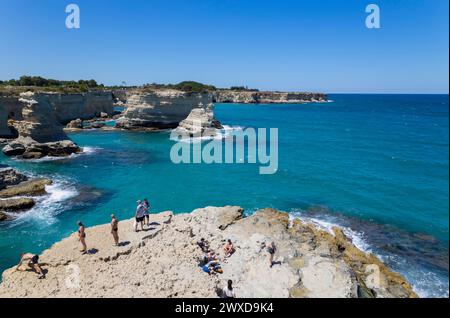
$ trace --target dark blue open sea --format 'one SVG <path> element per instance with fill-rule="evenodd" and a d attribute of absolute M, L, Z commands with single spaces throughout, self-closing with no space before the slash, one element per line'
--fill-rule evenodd
<path fill-rule="evenodd" d="M 407 277 L 422 297 L 448 297 L 449 237 L 449 95 L 330 95 L 332 102 L 316 104 L 275 105 L 216 104 L 216 118 L 229 127 L 279 128 L 279 171 L 272 175 L 259 175 L 259 164 L 204 164 L 176 165 L 171 162 L 169 153 L 174 141 L 170 140 L 169 132 L 152 133 L 88 131 L 69 135 L 73 140 L 88 149 L 88 153 L 63 160 L 31 162 L 20 162 L 0 155 L 0 163 L 6 163 L 30 174 L 52 177 L 57 182 L 49 189 L 50 195 L 43 198 L 38 206 L 13 221 L 0 224 L 0 271 L 17 263 L 21 251 L 39 252 L 76 230 L 75 222 L 80 219 L 89 226 L 108 222 L 109 215 L 113 212 L 123 219 L 133 216 L 136 199 L 149 198 L 155 211 L 172 210 L 176 212 L 187 212 L 202 206 L 241 205 L 249 213 L 263 207 L 273 207 L 290 213 L 294 217 L 308 218 L 326 227 L 336 224 L 345 227 L 357 245 L 380 256 L 387 264 Z"/>

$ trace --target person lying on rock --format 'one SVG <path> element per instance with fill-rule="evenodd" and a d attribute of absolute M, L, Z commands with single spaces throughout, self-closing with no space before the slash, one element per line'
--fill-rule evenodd
<path fill-rule="evenodd" d="M 221 266 L 218 261 L 214 260 L 215 261 L 211 261 L 202 267 L 203 271 L 209 274 L 223 273 Z"/>
<path fill-rule="evenodd" d="M 235 251 L 235 249 L 231 240 L 229 239 L 228 239 L 226 244 L 225 245 L 223 249 L 224 249 L 225 257 L 230 257 Z"/>
<path fill-rule="evenodd" d="M 41 267 L 38 262 L 39 262 L 39 256 L 31 253 L 22 253 L 21 255 L 21 259 L 19 263 L 16 268 L 16 270 L 20 270 L 21 265 L 25 262 L 27 262 L 27 265 L 38 274 L 38 278 L 41 279 L 45 278 L 45 275 Z"/>

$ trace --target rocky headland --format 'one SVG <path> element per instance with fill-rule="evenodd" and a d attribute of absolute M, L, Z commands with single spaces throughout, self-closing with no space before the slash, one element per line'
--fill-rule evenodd
<path fill-rule="evenodd" d="M 224 90 L 220 90 L 214 93 L 214 102 L 219 103 L 235 103 L 254 104 L 293 103 L 300 103 L 323 102 L 327 101 L 328 99 L 327 95 L 322 93 L 312 93 L 290 92 L 253 91 L 246 91 Z"/>
<path fill-rule="evenodd" d="M 364 252 L 355 247 L 340 228 L 333 228 L 333 232 L 322 230 L 315 225 L 297 219 L 291 220 L 287 214 L 271 209 L 261 210 L 245 218 L 241 207 L 209 207 L 196 210 L 191 213 L 174 215 L 171 211 L 152 215 L 150 228 L 134 233 L 133 220 L 120 221 L 119 227 L 120 246 L 114 247 L 109 224 L 86 228 L 89 253 L 84 255 L 80 254 L 76 233 L 56 243 L 40 256 L 41 265 L 46 273 L 46 279 L 38 280 L 36 274 L 23 268 L 20 272 L 13 268 L 5 270 L 0 287 L 0 297 L 193 297 L 197 298 L 218 297 L 221 288 L 228 279 L 232 279 L 237 298 L 264 297 L 275 298 L 298 297 L 306 298 L 321 297 L 418 297 L 410 285 L 401 275 L 390 270 L 375 256 Z M 218 252 L 223 274 L 207 275 L 199 265 L 204 254 L 196 244 L 202 237 L 209 242 L 210 248 Z M 273 268 L 269 267 L 265 243 L 274 241 L 277 247 Z M 224 259 L 222 247 L 228 238 L 234 242 L 235 252 L 231 257 Z"/>

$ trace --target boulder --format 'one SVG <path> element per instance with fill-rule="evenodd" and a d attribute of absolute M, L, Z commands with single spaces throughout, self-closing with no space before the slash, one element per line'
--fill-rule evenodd
<path fill-rule="evenodd" d="M 44 143 L 39 143 L 29 138 L 22 138 L 20 137 L 15 140 L 11 142 L 3 148 L 3 154 L 10 156 L 18 156 L 23 159 L 36 159 L 41 158 L 46 156 L 57 157 L 63 157 L 68 156 L 75 153 L 79 153 L 83 150 L 70 140 L 66 140 Z"/>
<path fill-rule="evenodd" d="M 6 221 L 8 218 L 6 214 L 1 211 L 0 212 L 0 222 L 2 221 Z"/>
<path fill-rule="evenodd" d="M 35 205 L 35 201 L 33 199 L 29 198 L 19 198 L 15 199 L 12 199 L 0 200 L 0 211 L 4 211 L 13 212 L 26 210 L 30 209 Z"/>
<path fill-rule="evenodd" d="M 22 143 L 13 141 L 9 143 L 4 147 L 3 146 L 2 152 L 7 156 L 18 156 L 23 154 L 26 150 L 26 148 Z"/>
<path fill-rule="evenodd" d="M 9 167 L 1 168 L 0 166 L 0 189 L 2 189 L 2 185 L 3 183 L 3 188 L 7 186 L 16 185 L 20 183 L 28 180 L 28 177 L 24 175 Z"/>
<path fill-rule="evenodd" d="M 6 189 L 0 190 L 0 198 L 10 198 L 20 196 L 38 196 L 47 194 L 45 186 L 52 184 L 52 181 L 48 179 L 34 179 L 34 180 L 22 182 L 20 184 L 8 187 Z"/>

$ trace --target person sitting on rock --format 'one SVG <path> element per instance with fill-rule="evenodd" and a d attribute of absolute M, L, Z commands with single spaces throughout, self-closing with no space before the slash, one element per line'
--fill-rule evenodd
<path fill-rule="evenodd" d="M 231 240 L 229 239 L 228 238 L 227 242 L 224 247 L 225 257 L 230 257 L 235 251 L 235 249 L 233 245 Z"/>
<path fill-rule="evenodd" d="M 201 248 L 202 252 L 207 253 L 209 252 L 209 242 L 204 239 L 205 238 L 201 238 L 199 242 L 197 242 L 197 245 Z"/>
<path fill-rule="evenodd" d="M 19 270 L 21 265 L 25 262 L 27 262 L 27 265 L 39 275 L 38 278 L 41 279 L 45 278 L 45 275 L 41 267 L 38 262 L 39 262 L 39 256 L 35 254 L 29 253 L 22 253 L 21 255 L 21 259 L 19 263 L 16 268 L 16 270 Z"/>
<path fill-rule="evenodd" d="M 207 259 L 207 263 L 211 262 L 212 261 L 217 261 L 219 260 L 217 255 L 216 254 L 213 250 L 209 250 L 207 254 L 205 256 L 206 261 Z"/>

